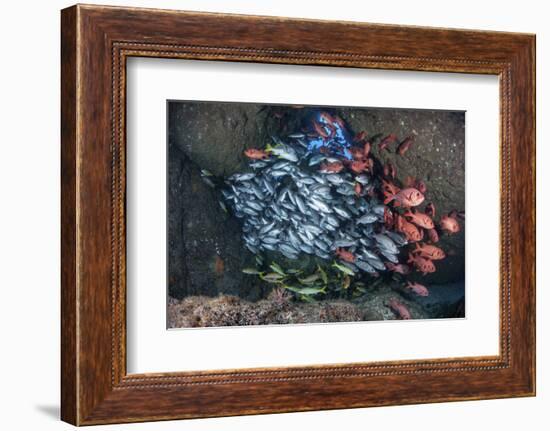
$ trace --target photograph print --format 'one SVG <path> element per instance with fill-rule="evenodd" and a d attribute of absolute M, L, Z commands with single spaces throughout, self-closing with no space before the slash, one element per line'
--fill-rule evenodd
<path fill-rule="evenodd" d="M 465 317 L 465 111 L 359 107 L 277 105 L 244 103 L 181 101 L 167 101 L 168 158 L 167 197 L 168 245 L 167 328 L 184 328 L 461 318 Z"/>

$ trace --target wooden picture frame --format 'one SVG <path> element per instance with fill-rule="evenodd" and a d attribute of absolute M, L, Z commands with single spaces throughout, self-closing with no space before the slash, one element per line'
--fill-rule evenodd
<path fill-rule="evenodd" d="M 61 44 L 62 96 L 62 322 L 61 417 L 66 422 L 81 425 L 360 407 L 526 396 L 535 395 L 535 35 L 371 24 L 78 5 L 62 11 Z M 133 56 L 351 67 L 381 69 L 492 74 L 500 77 L 501 216 L 500 221 L 500 355 L 492 357 L 468 357 L 299 367 L 146 374 L 126 374 L 125 193 L 125 75 L 126 59 Z"/>

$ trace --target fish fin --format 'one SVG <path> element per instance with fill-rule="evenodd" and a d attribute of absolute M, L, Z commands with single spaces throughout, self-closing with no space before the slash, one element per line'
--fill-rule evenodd
<path fill-rule="evenodd" d="M 388 197 L 383 201 L 384 205 L 386 205 L 395 199 L 395 195 L 392 195 Z M 397 202 L 396 203 L 397 205 Z"/>

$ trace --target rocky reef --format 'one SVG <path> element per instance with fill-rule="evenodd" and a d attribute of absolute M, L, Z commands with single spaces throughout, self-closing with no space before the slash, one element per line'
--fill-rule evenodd
<path fill-rule="evenodd" d="M 308 303 L 292 301 L 288 295 L 281 294 L 280 290 L 275 289 L 264 299 L 253 302 L 231 295 L 221 295 L 216 297 L 198 296 L 191 296 L 181 299 L 169 298 L 167 312 L 169 328 L 241 326 L 272 324 L 300 324 L 313 322 L 318 323 L 394 320 L 399 318 L 387 305 L 392 298 L 398 298 L 409 310 L 413 319 L 421 319 L 450 317 L 459 318 L 464 317 L 464 285 L 457 283 L 441 286 L 433 286 L 430 297 L 416 298 L 393 282 L 352 301 L 344 300 L 331 300 Z"/>

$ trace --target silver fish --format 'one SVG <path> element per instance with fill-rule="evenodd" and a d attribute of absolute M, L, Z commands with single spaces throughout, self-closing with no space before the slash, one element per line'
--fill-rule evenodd
<path fill-rule="evenodd" d="M 313 156 L 309 159 L 308 164 L 309 166 L 313 166 L 317 165 L 323 161 L 324 159 L 325 161 L 326 156 L 322 154 L 318 154 Z"/>
<path fill-rule="evenodd" d="M 311 197 L 308 203 L 312 208 L 317 209 L 325 213 L 331 213 L 332 209 L 321 200 Z"/>
<path fill-rule="evenodd" d="M 392 254 L 396 254 L 400 252 L 399 251 L 396 246 L 394 242 L 388 237 L 383 234 L 375 234 L 373 236 L 375 240 L 379 245 L 379 246 Z"/>
<path fill-rule="evenodd" d="M 375 222 L 378 220 L 378 216 L 377 216 L 374 214 L 369 213 L 362 216 L 358 219 L 357 219 L 356 223 L 361 224 L 370 224 Z"/>
<path fill-rule="evenodd" d="M 256 175 L 257 174 L 250 172 L 252 173 L 236 174 L 235 174 L 231 177 L 229 177 L 235 181 L 237 181 L 242 182 L 247 181 L 255 177 Z"/>
<path fill-rule="evenodd" d="M 350 219 L 351 218 L 351 214 L 349 212 L 342 208 L 337 206 L 334 206 L 332 207 L 335 213 L 341 217 L 346 219 Z"/>

